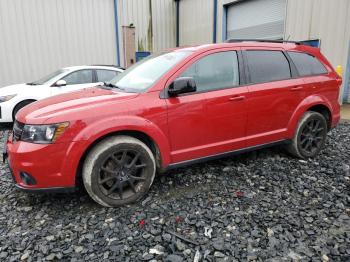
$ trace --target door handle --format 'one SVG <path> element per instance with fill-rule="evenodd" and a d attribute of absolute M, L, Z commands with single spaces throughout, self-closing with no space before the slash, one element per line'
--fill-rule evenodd
<path fill-rule="evenodd" d="M 245 99 L 245 96 L 232 96 L 234 97 L 230 97 L 229 100 L 232 101 L 240 101 Z"/>
<path fill-rule="evenodd" d="M 299 87 L 293 87 L 289 90 L 294 91 L 299 91 L 303 89 L 303 87 L 301 86 L 297 86 Z"/>

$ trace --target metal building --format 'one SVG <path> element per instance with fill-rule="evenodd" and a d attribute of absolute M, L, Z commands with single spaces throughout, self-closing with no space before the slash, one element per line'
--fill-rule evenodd
<path fill-rule="evenodd" d="M 73 65 L 106 64 L 114 64 L 125 65 L 125 43 L 123 33 L 123 27 L 127 27 L 132 24 L 135 31 L 134 43 L 128 43 L 137 51 L 147 51 L 152 52 L 176 46 L 176 13 L 174 0 L 40 0 L 0 0 L 0 87 L 16 83 L 33 81 L 59 68 Z"/>
<path fill-rule="evenodd" d="M 179 32 L 180 38 L 179 42 L 183 45 L 208 43 L 224 41 L 229 38 L 279 39 L 302 40 L 316 40 L 312 42 L 320 44 L 321 50 L 335 67 L 339 65 L 343 66 L 343 77 L 344 81 L 340 99 L 345 102 L 350 100 L 350 21 L 350 0 L 338 0 L 334 1 L 326 0 L 215 0 L 180 0 L 180 12 L 179 17 L 180 21 Z"/>
<path fill-rule="evenodd" d="M 101 63 L 106 64 L 114 64 L 117 58 L 114 22 L 113 0 L 102 0 L 78 1 L 62 0 L 58 1 L 52 0 L 42 0 L 38 1 L 32 0 L 0 0 L 0 86 L 21 82 L 33 81 L 61 67 L 73 65 Z"/>

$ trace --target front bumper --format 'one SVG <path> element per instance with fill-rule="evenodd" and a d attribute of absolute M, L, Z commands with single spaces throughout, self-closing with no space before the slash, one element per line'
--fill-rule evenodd
<path fill-rule="evenodd" d="M 25 191 L 34 192 L 62 192 L 73 191 L 75 188 L 76 165 L 74 156 L 69 155 L 70 150 L 75 143 L 75 142 L 48 144 L 36 144 L 19 141 L 13 142 L 11 134 L 6 142 L 6 149 L 3 155 L 5 157 L 15 183 L 18 188 Z M 32 178 L 35 183 L 30 183 L 24 178 L 23 174 L 25 174 Z"/>

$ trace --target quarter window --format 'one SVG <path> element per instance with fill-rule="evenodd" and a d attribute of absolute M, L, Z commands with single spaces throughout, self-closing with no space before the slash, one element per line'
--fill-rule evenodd
<path fill-rule="evenodd" d="M 118 72 L 117 71 L 107 70 L 102 70 L 98 69 L 100 70 L 96 70 L 98 81 L 99 82 L 107 82 L 113 79 L 113 78 L 117 76 Z"/>
<path fill-rule="evenodd" d="M 327 69 L 324 66 L 318 59 L 311 55 L 304 53 L 292 52 L 288 52 L 289 55 L 296 67 L 300 76 L 316 75 L 323 74 L 327 73 Z"/>
<path fill-rule="evenodd" d="M 250 83 L 260 83 L 287 79 L 291 78 L 291 72 L 289 63 L 287 59 L 284 54 L 280 51 L 246 51 L 246 55 L 250 76 Z"/>
<path fill-rule="evenodd" d="M 88 83 L 92 83 L 93 81 L 93 75 L 92 70 L 79 70 L 68 75 L 63 78 L 67 83 L 67 85 L 83 84 Z"/>
<path fill-rule="evenodd" d="M 198 92 L 204 91 L 208 91 L 226 88 L 234 87 L 239 85 L 239 75 L 237 53 L 234 51 L 230 51 L 228 52 L 221 52 L 209 55 L 204 57 L 197 61 L 186 70 L 181 76 L 184 77 L 193 77 L 196 83 Z"/>

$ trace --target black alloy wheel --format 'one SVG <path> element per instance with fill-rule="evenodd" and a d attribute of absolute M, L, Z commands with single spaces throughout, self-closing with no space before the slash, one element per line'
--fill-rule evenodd
<path fill-rule="evenodd" d="M 140 157 L 140 153 L 133 150 L 119 150 L 108 155 L 100 167 L 99 178 L 98 182 L 101 192 L 107 196 L 112 198 L 121 200 L 126 199 L 130 197 L 134 194 L 136 194 L 141 185 L 146 179 L 144 176 L 144 171 L 147 166 L 146 162 Z"/>

